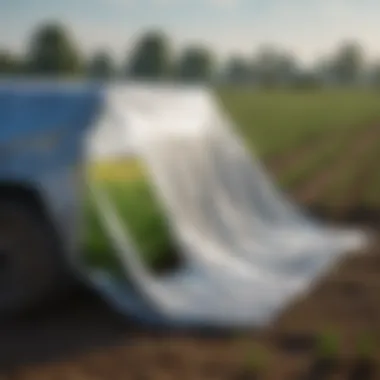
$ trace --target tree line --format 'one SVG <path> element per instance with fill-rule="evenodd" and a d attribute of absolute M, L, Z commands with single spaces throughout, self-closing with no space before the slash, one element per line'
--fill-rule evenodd
<path fill-rule="evenodd" d="M 63 25 L 55 23 L 48 23 L 38 27 L 31 36 L 25 54 L 21 57 L 4 50 L 0 50 L 0 75 L 24 75 L 85 77 L 106 80 L 124 77 L 146 80 L 207 81 L 234 83 L 242 85 L 259 85 L 268 87 L 286 85 L 311 87 L 325 85 L 373 85 L 380 86 L 380 62 L 376 64 L 369 64 L 360 45 L 353 41 L 349 41 L 338 46 L 328 59 L 318 61 L 310 68 L 306 68 L 300 64 L 296 56 L 271 46 L 263 46 L 252 57 L 232 56 L 221 64 L 213 52 L 205 46 L 198 45 L 186 46 L 178 57 L 174 57 L 170 39 L 165 33 L 155 30 L 149 31 L 141 35 L 124 64 L 118 65 L 107 50 L 96 51 L 91 58 L 85 58 L 78 44 Z"/>

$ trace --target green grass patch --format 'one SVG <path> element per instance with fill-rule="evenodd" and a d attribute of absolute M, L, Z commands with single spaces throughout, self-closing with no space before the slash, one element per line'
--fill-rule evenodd
<path fill-rule="evenodd" d="M 369 91 L 343 91 L 339 90 L 307 91 L 258 91 L 235 89 L 223 89 L 219 91 L 220 99 L 240 130 L 247 139 L 250 146 L 262 157 L 275 156 L 290 150 L 312 139 L 317 139 L 330 133 L 334 130 L 343 129 L 370 123 L 380 120 L 380 99 L 376 93 Z"/>
<path fill-rule="evenodd" d="M 131 182 L 103 181 L 101 184 L 106 191 L 116 208 L 137 249 L 141 252 L 143 260 L 150 268 L 158 270 L 170 264 L 173 260 L 174 250 L 168 227 L 164 215 L 150 186 L 147 181 L 140 179 L 141 180 Z M 94 267 L 106 267 L 114 272 L 118 272 L 119 264 L 113 251 L 113 248 L 107 238 L 100 224 L 99 217 L 96 212 L 91 199 L 89 197 L 85 204 L 86 228 L 86 254 L 85 259 L 88 264 Z"/>

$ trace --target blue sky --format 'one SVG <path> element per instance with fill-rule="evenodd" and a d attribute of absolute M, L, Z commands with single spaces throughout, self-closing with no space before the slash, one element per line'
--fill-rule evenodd
<path fill-rule="evenodd" d="M 118 60 L 124 58 L 138 35 L 144 30 L 154 27 L 161 27 L 172 36 L 174 47 L 178 48 L 187 43 L 202 42 L 209 44 L 222 58 L 231 53 L 241 53 L 249 56 L 262 44 L 278 45 L 290 51 L 296 52 L 304 62 L 311 62 L 315 58 L 329 53 L 341 40 L 354 38 L 363 44 L 368 55 L 373 59 L 380 58 L 380 0 L 374 0 L 60 0 L 0 0 L 0 47 L 9 48 L 17 52 L 22 52 L 28 40 L 27 38 L 38 23 L 49 20 L 60 20 L 69 26 L 72 32 L 87 54 L 98 48 L 108 47 Z"/>

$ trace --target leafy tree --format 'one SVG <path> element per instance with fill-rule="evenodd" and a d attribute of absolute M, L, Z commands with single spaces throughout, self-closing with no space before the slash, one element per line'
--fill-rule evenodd
<path fill-rule="evenodd" d="M 166 77 L 170 74 L 171 59 L 170 54 L 170 44 L 168 39 L 165 34 L 157 31 L 151 31 L 142 36 L 142 37 L 138 42 L 133 50 L 131 58 L 127 65 L 127 74 L 135 78 L 156 79 Z"/>
<path fill-rule="evenodd" d="M 285 54 L 279 54 L 278 59 L 277 67 L 278 77 L 281 82 L 286 83 L 294 83 L 294 82 L 297 78 L 300 72 L 300 70 L 297 62 L 295 58 L 291 55 L 287 53 L 283 53 Z"/>
<path fill-rule="evenodd" d="M 270 87 L 278 85 L 282 83 L 287 83 L 294 80 L 298 70 L 297 64 L 295 60 L 291 55 L 283 53 L 270 46 L 264 46 L 259 51 L 253 62 L 253 73 L 261 84 L 266 87 Z"/>
<path fill-rule="evenodd" d="M 266 87 L 271 87 L 278 84 L 278 71 L 279 57 L 278 53 L 274 48 L 270 47 L 262 47 L 259 51 L 255 59 L 253 64 L 255 73 L 259 83 Z"/>
<path fill-rule="evenodd" d="M 315 76 L 315 79 L 318 84 L 322 86 L 327 84 L 333 82 L 333 75 L 332 64 L 331 60 L 326 58 L 327 57 L 324 57 L 317 60 L 313 64 L 311 68 L 310 73 Z"/>
<path fill-rule="evenodd" d="M 338 83 L 346 85 L 356 83 L 362 71 L 364 64 L 364 56 L 362 48 L 357 43 L 353 42 L 348 42 L 343 44 L 339 47 L 337 52 L 333 60 L 332 66 L 334 75 Z"/>
<path fill-rule="evenodd" d="M 378 63 L 374 65 L 371 70 L 371 80 L 374 86 L 378 88 L 380 88 L 380 63 Z"/>
<path fill-rule="evenodd" d="M 195 81 L 202 81 L 211 79 L 213 73 L 214 65 L 214 58 L 211 52 L 205 48 L 200 46 L 192 46 L 185 49 L 182 54 L 179 60 L 177 67 L 177 73 L 178 77 L 184 80 Z"/>
<path fill-rule="evenodd" d="M 225 75 L 228 80 L 235 83 L 245 83 L 249 82 L 252 78 L 251 77 L 251 68 L 249 63 L 242 57 L 236 56 L 232 56 L 228 61 L 226 65 Z"/>
<path fill-rule="evenodd" d="M 293 83 L 296 88 L 303 89 L 316 89 L 320 88 L 323 84 L 323 80 L 319 77 L 318 78 L 318 74 L 312 71 L 308 71 L 304 70 L 299 72 L 294 79 L 292 85 Z"/>
<path fill-rule="evenodd" d="M 0 53 L 0 75 L 4 74 L 9 75 L 11 75 L 19 72 L 21 68 L 21 65 L 19 61 L 9 52 L 5 50 L 1 50 Z"/>
<path fill-rule="evenodd" d="M 112 57 L 105 51 L 100 51 L 95 53 L 88 65 L 87 70 L 88 75 L 95 78 L 108 79 L 112 77 L 115 73 L 115 66 Z"/>
<path fill-rule="evenodd" d="M 66 30 L 62 25 L 53 23 L 42 25 L 32 36 L 27 57 L 27 68 L 30 73 L 36 74 L 59 75 L 76 74 L 80 72 L 81 66 L 79 53 L 74 42 Z"/>

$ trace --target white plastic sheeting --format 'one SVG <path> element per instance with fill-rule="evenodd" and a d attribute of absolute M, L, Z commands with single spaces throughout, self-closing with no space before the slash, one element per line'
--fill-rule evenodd
<path fill-rule="evenodd" d="M 103 224 L 127 273 L 128 283 L 120 284 L 105 272 L 92 274 L 92 280 L 114 305 L 124 312 L 141 319 L 174 325 L 236 327 L 262 325 L 268 323 L 290 302 L 307 291 L 313 281 L 347 252 L 358 250 L 366 243 L 366 238 L 361 232 L 339 230 L 323 226 L 306 215 L 277 191 L 258 161 L 252 157 L 209 91 L 203 88 L 175 88 L 159 86 L 130 85 L 108 88 L 104 116 L 89 138 L 89 154 L 92 161 L 134 153 L 145 162 L 168 217 L 173 238 L 183 259 L 183 266 L 172 274 L 157 277 L 144 266 L 114 205 L 99 184 L 90 183 L 94 201 Z"/>

